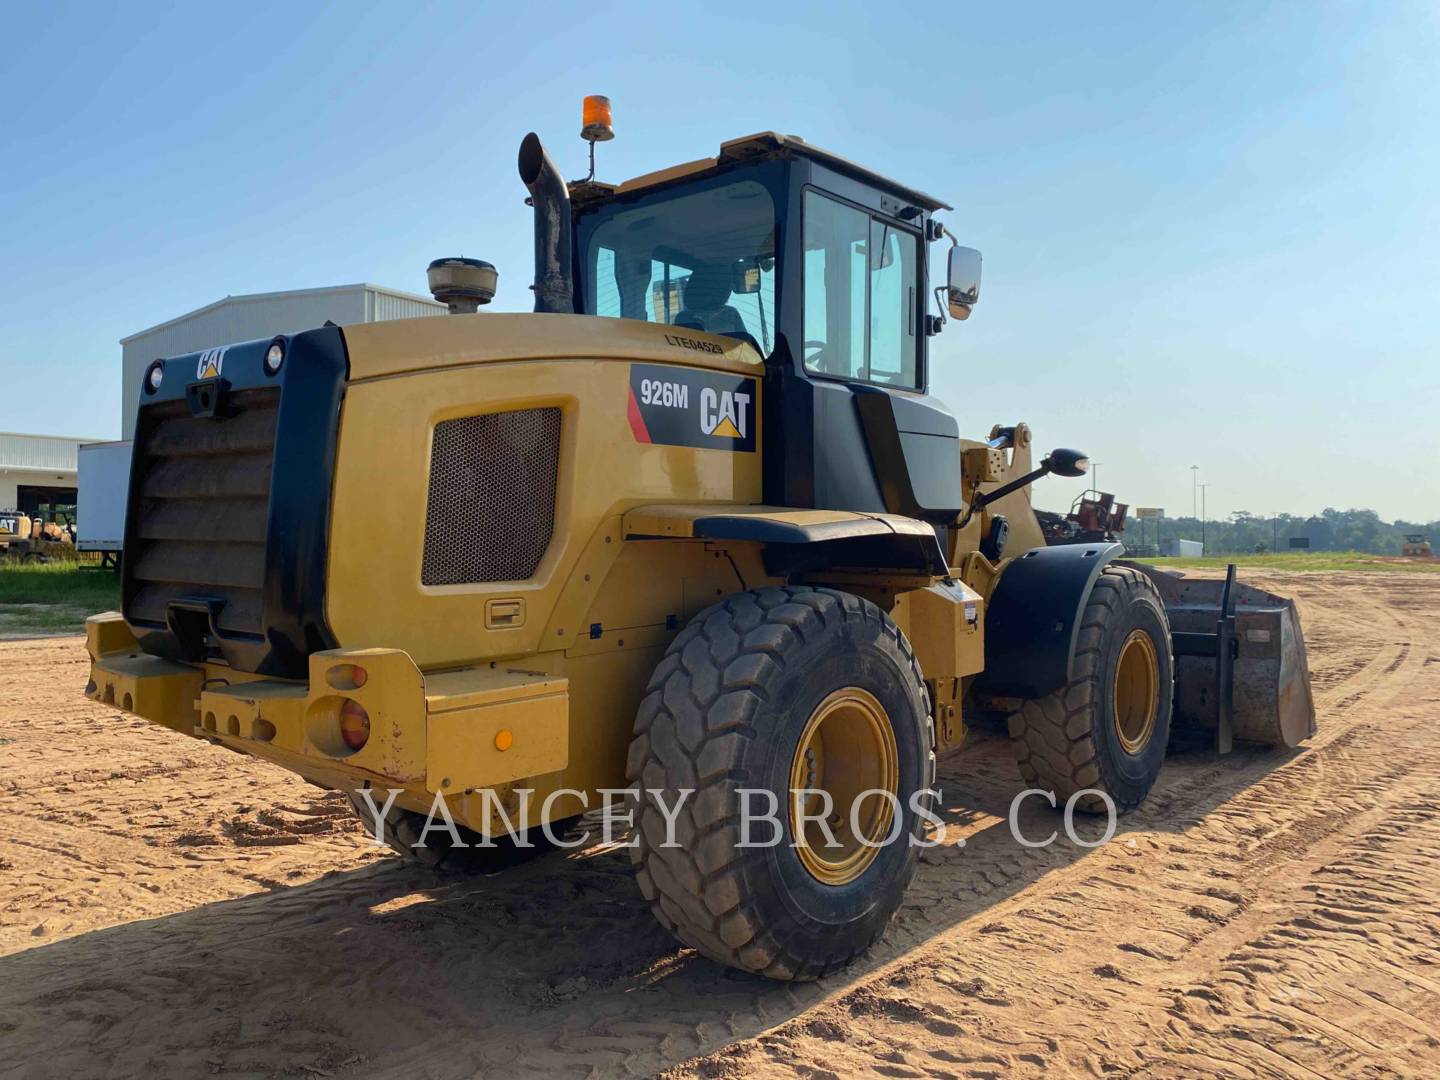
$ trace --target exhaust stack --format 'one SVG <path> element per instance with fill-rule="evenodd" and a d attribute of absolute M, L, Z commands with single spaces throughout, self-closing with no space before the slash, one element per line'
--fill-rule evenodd
<path fill-rule="evenodd" d="M 572 274 L 572 220 L 570 200 L 566 184 L 536 134 L 532 132 L 522 142 L 517 158 L 520 177 L 530 193 L 534 211 L 535 278 L 535 312 L 575 313 L 574 286 Z"/>

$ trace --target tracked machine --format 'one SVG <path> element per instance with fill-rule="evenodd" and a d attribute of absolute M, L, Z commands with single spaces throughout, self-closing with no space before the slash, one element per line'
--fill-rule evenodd
<path fill-rule="evenodd" d="M 962 438 L 956 418 L 932 397 L 932 338 L 978 303 L 980 258 L 941 225 L 944 202 L 794 137 L 765 133 L 724 142 L 716 155 L 613 186 L 593 180 L 593 142 L 609 136 L 608 105 L 587 99 L 592 178 L 567 184 L 533 133 L 521 145 L 518 165 L 535 221 L 535 313 L 477 313 L 494 290 L 494 269 L 471 259 L 431 264 L 457 315 L 326 328 L 153 361 L 143 377 L 129 497 L 122 611 L 89 620 L 90 697 L 346 792 L 403 855 L 436 864 L 488 865 L 501 834 L 524 839 L 597 806 L 608 789 L 631 790 L 638 884 L 660 922 L 692 947 L 728 965 L 782 979 L 810 979 L 855 957 L 879 936 L 911 879 L 933 806 L 937 756 L 959 748 L 975 701 L 1005 708 L 1023 780 L 1092 811 L 1130 811 L 1147 797 L 1177 726 L 1208 728 L 1222 750 L 1234 739 L 1289 747 L 1312 732 L 1315 713 L 1293 604 L 1232 581 L 1190 581 L 1124 562 L 1113 542 L 1048 547 L 1030 503 L 1030 486 L 1046 475 L 1083 475 L 1085 455 L 1061 448 L 1040 455 L 1025 423 L 999 422 L 980 438 Z M 771 797 L 780 843 L 741 845 L 747 799 Z M 949 276 L 931 310 L 930 248 L 945 250 Z M 455 832 L 424 823 L 440 801 L 455 818 Z"/>

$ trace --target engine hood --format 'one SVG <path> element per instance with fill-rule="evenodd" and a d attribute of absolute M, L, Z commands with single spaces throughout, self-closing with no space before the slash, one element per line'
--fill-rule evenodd
<path fill-rule="evenodd" d="M 566 314 L 488 313 L 483 314 L 438 316 L 343 326 L 352 382 L 416 372 L 489 363 L 576 358 L 634 360 L 755 373 L 762 360 L 751 346 L 735 339 L 679 327 L 627 319 Z"/>

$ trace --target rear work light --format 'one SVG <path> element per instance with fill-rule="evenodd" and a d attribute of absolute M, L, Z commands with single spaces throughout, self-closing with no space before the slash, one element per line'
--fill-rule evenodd
<path fill-rule="evenodd" d="M 370 721 L 367 711 L 355 700 L 347 699 L 340 712 L 340 727 L 342 739 L 351 750 L 358 751 L 367 743 L 370 733 Z"/>

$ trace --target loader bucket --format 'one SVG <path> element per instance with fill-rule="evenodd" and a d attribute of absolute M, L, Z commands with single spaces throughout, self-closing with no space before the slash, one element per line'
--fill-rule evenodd
<path fill-rule="evenodd" d="M 1126 562 L 1150 576 L 1159 591 L 1170 622 L 1176 674 L 1174 724 L 1215 731 L 1221 752 L 1228 750 L 1231 732 L 1235 740 L 1262 745 L 1294 747 L 1317 730 L 1306 653 L 1298 614 L 1292 600 L 1232 580 L 1228 598 L 1234 622 L 1225 623 L 1226 580 L 1193 578 L 1143 564 Z M 1226 702 L 1223 639 L 1233 636 L 1231 688 Z"/>

